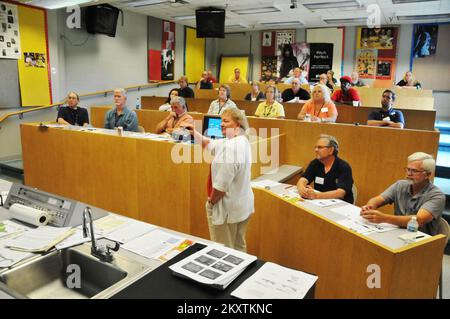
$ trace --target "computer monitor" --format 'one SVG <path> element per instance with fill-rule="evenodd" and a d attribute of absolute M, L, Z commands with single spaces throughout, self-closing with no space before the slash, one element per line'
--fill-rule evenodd
<path fill-rule="evenodd" d="M 203 131 L 205 136 L 215 139 L 219 138 L 223 138 L 222 130 L 221 126 L 222 120 L 220 116 L 217 116 L 205 115 L 203 121 Z"/>

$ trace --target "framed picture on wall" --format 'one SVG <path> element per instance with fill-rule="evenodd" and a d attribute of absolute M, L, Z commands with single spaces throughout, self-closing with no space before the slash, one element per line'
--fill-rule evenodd
<path fill-rule="evenodd" d="M 376 79 L 385 80 L 391 80 L 392 76 L 393 64 L 393 59 L 379 58 L 377 61 L 377 66 Z"/>

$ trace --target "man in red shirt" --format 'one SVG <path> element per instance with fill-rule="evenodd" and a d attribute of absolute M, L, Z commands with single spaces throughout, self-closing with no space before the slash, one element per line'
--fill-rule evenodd
<path fill-rule="evenodd" d="M 217 80 L 213 75 L 211 70 L 208 70 L 207 72 L 209 81 L 213 83 L 217 83 Z"/>
<path fill-rule="evenodd" d="M 358 92 L 355 88 L 351 87 L 352 80 L 350 76 L 343 76 L 340 78 L 341 88 L 341 89 L 335 91 L 332 96 L 331 99 L 337 103 L 341 103 L 353 105 L 353 101 L 358 101 L 360 106 L 361 104 L 361 100 Z"/>

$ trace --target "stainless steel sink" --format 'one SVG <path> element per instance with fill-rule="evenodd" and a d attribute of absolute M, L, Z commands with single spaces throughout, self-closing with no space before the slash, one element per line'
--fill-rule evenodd
<path fill-rule="evenodd" d="M 151 270 L 149 266 L 118 252 L 114 254 L 114 261 L 110 263 L 105 263 L 90 255 L 90 244 L 84 244 L 79 246 L 59 251 L 55 251 L 44 256 L 34 258 L 10 270 L 5 271 L 0 274 L 0 280 L 7 285 L 10 289 L 27 298 L 63 299 L 70 298 L 106 298 L 127 286 Z M 74 282 L 73 278 L 73 268 L 68 270 L 68 265 L 75 265 L 79 266 L 80 282 L 79 288 L 70 288 Z"/>

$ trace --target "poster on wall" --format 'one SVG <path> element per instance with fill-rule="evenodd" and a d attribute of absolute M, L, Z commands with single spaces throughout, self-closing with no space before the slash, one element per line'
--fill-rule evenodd
<path fill-rule="evenodd" d="M 273 46 L 272 45 L 272 32 L 268 31 L 270 32 L 263 32 L 263 35 L 262 46 L 267 47 Z"/>
<path fill-rule="evenodd" d="M 46 67 L 46 58 L 44 53 L 25 52 L 24 55 L 24 61 L 25 67 L 29 67 L 44 68 Z"/>
<path fill-rule="evenodd" d="M 320 74 L 325 73 L 329 70 L 331 70 L 333 66 L 333 44 L 329 43 L 312 43 L 309 45 L 310 49 L 309 76 L 309 81 L 318 82 Z"/>
<path fill-rule="evenodd" d="M 163 23 L 161 59 L 160 61 L 161 67 L 161 71 L 160 80 L 174 80 L 174 65 L 175 43 L 175 24 L 172 22 L 163 20 L 162 23 Z"/>
<path fill-rule="evenodd" d="M 173 80 L 174 78 L 174 64 L 173 51 L 171 50 L 161 50 L 161 58 L 162 62 L 161 73 L 161 79 L 164 80 Z"/>
<path fill-rule="evenodd" d="M 277 63 L 277 57 L 273 56 L 267 56 L 265 57 L 261 57 L 261 70 L 262 74 L 268 69 L 273 73 L 277 72 L 276 71 Z"/>
<path fill-rule="evenodd" d="M 393 67 L 394 59 L 380 58 L 378 58 L 377 63 L 376 79 L 385 80 L 391 80 L 392 76 Z"/>
<path fill-rule="evenodd" d="M 296 58 L 293 53 L 293 49 L 291 45 L 295 40 L 295 30 L 286 30 L 282 31 L 276 31 L 277 54 L 276 52 L 277 60 L 277 76 L 281 79 L 288 77 L 289 72 L 294 68 L 298 66 L 298 62 Z"/>
<path fill-rule="evenodd" d="M 358 28 L 359 35 L 358 33 L 357 49 L 369 49 L 388 50 L 392 50 L 394 47 L 394 42 L 395 38 L 394 36 L 395 32 L 393 27 L 386 27 L 382 28 Z"/>
<path fill-rule="evenodd" d="M 375 78 L 375 74 L 377 65 L 377 50 L 357 50 L 357 70 L 360 78 L 371 79 Z"/>
<path fill-rule="evenodd" d="M 0 2 L 0 58 L 11 59 L 21 59 L 19 26 L 17 6 L 4 2 Z"/>
<path fill-rule="evenodd" d="M 294 55 L 297 59 L 300 68 L 302 66 L 307 73 L 309 69 L 310 57 L 310 48 L 309 44 L 305 42 L 300 42 L 302 43 L 294 43 L 292 44 L 293 52 Z"/>
<path fill-rule="evenodd" d="M 427 25 L 419 24 L 415 24 L 413 32 L 414 37 L 413 42 L 413 46 L 412 53 L 414 58 L 421 58 L 432 55 L 435 55 L 436 51 L 438 34 L 438 24 L 425 24 Z"/>

